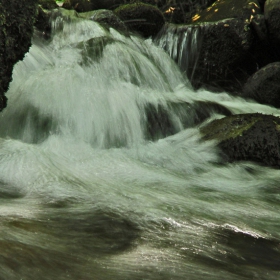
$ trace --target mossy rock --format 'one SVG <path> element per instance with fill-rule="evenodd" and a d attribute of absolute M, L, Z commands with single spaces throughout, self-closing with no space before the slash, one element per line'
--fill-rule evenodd
<path fill-rule="evenodd" d="M 8 89 L 12 77 L 12 73 L 14 64 L 23 58 L 31 45 L 31 39 L 33 32 L 33 25 L 35 20 L 35 16 L 37 12 L 37 1 L 31 0 L 2 0 L 0 6 L 0 78 L 0 111 L 6 106 L 7 100 L 4 94 Z"/>
<path fill-rule="evenodd" d="M 160 10 L 156 7 L 152 5 L 146 4 L 140 2 L 136 2 L 138 3 L 123 5 L 115 10 L 115 14 L 125 23 L 130 30 L 139 34 L 146 38 L 156 35 L 160 31 L 163 26 L 165 22 L 164 17 Z"/>
<path fill-rule="evenodd" d="M 268 166 L 280 167 L 280 118 L 272 115 L 265 115 L 258 113 L 252 114 L 242 114 L 225 117 L 225 118 L 213 121 L 200 129 L 204 140 L 217 140 L 218 145 L 227 157 L 229 161 L 238 161 L 242 160 L 247 161 L 253 161 L 261 163 Z"/>

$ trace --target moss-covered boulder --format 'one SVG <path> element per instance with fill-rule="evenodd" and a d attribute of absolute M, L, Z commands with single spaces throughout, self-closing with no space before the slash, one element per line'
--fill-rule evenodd
<path fill-rule="evenodd" d="M 253 161 L 261 163 L 268 166 L 280 167 L 280 118 L 270 115 L 265 115 L 256 113 L 254 114 L 244 114 L 228 116 L 222 119 L 216 120 L 201 128 L 201 132 L 203 135 L 204 140 L 210 140 L 217 139 L 218 145 L 230 161 L 242 160 L 245 161 Z"/>
<path fill-rule="evenodd" d="M 31 44 L 31 39 L 33 32 L 33 26 L 37 9 L 37 0 L 2 0 L 0 4 L 0 111 L 6 106 L 6 98 L 4 94 L 7 90 L 12 77 L 12 71 L 15 63 L 23 58 L 26 52 L 28 51 Z"/>
<path fill-rule="evenodd" d="M 151 5 L 138 2 L 133 4 L 123 5 L 115 10 L 115 14 L 124 22 L 131 31 L 139 33 L 141 36 L 148 37 L 156 35 L 160 31 L 163 26 L 165 22 L 163 15 L 160 10 L 156 6 Z"/>
<path fill-rule="evenodd" d="M 275 107 L 280 108 L 280 62 L 275 62 L 268 65 L 262 68 L 251 76 L 246 83 L 243 88 L 242 97 L 250 98 L 255 100 L 260 103 L 270 105 Z"/>

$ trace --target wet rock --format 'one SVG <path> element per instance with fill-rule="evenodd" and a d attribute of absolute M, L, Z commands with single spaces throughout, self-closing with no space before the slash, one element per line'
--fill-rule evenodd
<path fill-rule="evenodd" d="M 265 115 L 256 113 L 254 114 L 245 114 L 235 115 L 216 120 L 201 128 L 201 131 L 205 140 L 215 139 L 218 141 L 218 145 L 227 157 L 229 161 L 248 161 L 248 160 L 257 162 L 269 166 L 280 168 L 280 118 L 270 115 Z"/>
<path fill-rule="evenodd" d="M 105 36 L 101 36 L 103 37 L 98 37 L 92 38 L 84 42 L 78 43 L 77 47 L 81 49 L 81 55 L 83 59 L 81 64 L 87 65 L 91 64 L 93 61 L 98 62 L 103 55 L 104 48 L 108 45 L 117 42 L 122 43 L 122 42 L 114 40 L 113 38 Z"/>
<path fill-rule="evenodd" d="M 38 31 L 40 31 L 40 35 L 46 39 L 50 38 L 51 30 L 50 17 L 50 13 L 45 11 L 42 7 L 39 6 L 38 9 L 36 20 L 34 24 Z"/>
<path fill-rule="evenodd" d="M 135 3 L 133 4 L 123 5 L 119 7 L 119 8 L 115 10 L 116 15 L 124 22 L 131 31 L 136 32 L 143 36 L 147 38 L 148 37 L 156 35 L 160 30 L 163 26 L 165 22 L 163 15 L 160 10 L 156 7 L 151 5 L 140 3 Z"/>
<path fill-rule="evenodd" d="M 127 28 L 125 24 L 112 12 L 114 11 L 103 9 L 99 10 L 96 10 L 91 12 L 85 13 L 81 13 L 80 16 L 81 17 L 95 21 L 103 25 L 104 27 L 109 28 L 111 27 L 119 31 L 123 32 L 127 32 Z"/>
<path fill-rule="evenodd" d="M 264 16 L 265 15 L 259 14 L 252 18 L 251 25 L 260 41 L 264 41 L 267 40 L 267 35 L 268 33 Z"/>
<path fill-rule="evenodd" d="M 279 34 L 280 26 L 280 1 L 278 0 L 268 0 L 265 2 L 264 9 L 264 17 L 265 17 L 268 30 L 269 39 L 273 48 L 274 53 L 277 58 L 277 60 L 280 60 L 280 32 Z"/>
<path fill-rule="evenodd" d="M 222 1 L 217 1 L 210 7 L 197 15 L 193 18 L 193 22 L 197 23 L 203 26 L 203 37 L 201 41 L 199 56 L 197 63 L 192 72 L 192 83 L 195 88 L 204 87 L 216 91 L 221 91 L 225 90 L 231 92 L 237 92 L 242 88 L 242 84 L 247 80 L 247 78 L 257 70 L 257 65 L 254 58 L 251 53 L 254 36 L 251 27 L 250 22 L 256 14 L 260 12 L 259 4 L 255 1 L 233 0 L 224 0 Z"/>
<path fill-rule="evenodd" d="M 194 1 L 178 0 L 170 1 L 166 0 L 164 4 L 162 5 L 157 4 L 160 8 L 161 10 L 164 14 L 166 21 L 177 24 L 187 23 L 191 23 L 192 17 L 197 13 L 205 9 L 215 2 L 215 0 L 200 0 Z"/>
<path fill-rule="evenodd" d="M 229 19 L 214 23 L 210 23 L 203 26 L 203 36 L 201 42 L 199 56 L 196 64 L 192 72 L 191 82 L 195 88 L 205 87 L 214 91 L 221 91 L 225 90 L 231 92 L 239 91 L 243 84 L 252 73 L 258 68 L 250 54 L 250 50 L 253 42 L 253 35 L 250 28 L 249 23 L 238 19 Z"/>
<path fill-rule="evenodd" d="M 65 0 L 62 5 L 63 8 L 69 10 L 74 9 L 72 5 L 72 1 L 70 0 Z"/>
<path fill-rule="evenodd" d="M 55 0 L 38 0 L 38 4 L 44 9 L 54 9 L 59 7 L 56 2 Z"/>
<path fill-rule="evenodd" d="M 14 0 L 2 0 L 0 6 L 0 78 L 0 111 L 6 107 L 7 99 L 3 94 L 8 90 L 9 84 L 12 78 L 12 71 L 15 63 L 23 58 L 26 52 L 28 51 L 31 44 L 31 39 L 33 32 L 33 26 L 35 19 L 35 15 L 37 11 L 37 1 L 31 0 L 24 0 L 20 1 Z"/>
<path fill-rule="evenodd" d="M 78 12 L 85 12 L 89 11 L 94 10 L 92 2 L 87 0 L 67 0 L 63 3 L 62 7 L 66 9 L 74 9 Z"/>
<path fill-rule="evenodd" d="M 126 1 L 124 0 L 66 0 L 63 4 L 62 8 L 69 9 L 74 9 L 78 12 L 84 12 L 101 9 L 108 9 L 112 10 L 117 8 L 120 5 L 126 3 Z"/>
<path fill-rule="evenodd" d="M 197 15 L 193 17 L 192 22 L 214 22 L 230 18 L 235 18 L 243 20 L 248 20 L 252 19 L 254 15 L 258 14 L 261 12 L 258 0 L 217 0 L 213 5 L 206 9 L 201 12 L 197 13 Z"/>
<path fill-rule="evenodd" d="M 213 113 L 220 114 L 226 116 L 230 116 L 231 112 L 226 108 L 218 104 L 211 102 L 205 102 L 199 101 L 191 104 L 186 102 L 182 102 L 178 103 L 174 102 L 170 102 L 164 106 L 160 104 L 156 106 L 152 104 L 147 104 L 145 111 L 145 115 L 147 122 L 146 132 L 146 136 L 147 140 L 151 140 L 155 141 L 177 133 L 183 129 L 193 127 L 201 123 L 211 116 Z"/>
<path fill-rule="evenodd" d="M 244 86 L 243 90 L 242 97 L 250 98 L 255 100 L 260 103 L 270 105 L 275 107 L 280 108 L 280 62 L 275 62 L 268 65 L 262 68 L 251 76 L 248 80 Z"/>

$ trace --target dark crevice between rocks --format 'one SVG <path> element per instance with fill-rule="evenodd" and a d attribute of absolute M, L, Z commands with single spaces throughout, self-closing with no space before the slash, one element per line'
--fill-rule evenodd
<path fill-rule="evenodd" d="M 186 128 L 190 128 L 195 126 L 201 123 L 211 116 L 213 113 L 220 114 L 227 116 L 231 115 L 231 112 L 226 108 L 218 104 L 211 102 L 205 102 L 199 101 L 192 104 L 186 103 L 168 103 L 166 107 L 160 104 L 156 105 L 150 104 L 146 105 L 145 109 L 146 121 L 146 136 L 147 140 L 151 140 L 155 141 L 162 138 L 173 135 Z"/>

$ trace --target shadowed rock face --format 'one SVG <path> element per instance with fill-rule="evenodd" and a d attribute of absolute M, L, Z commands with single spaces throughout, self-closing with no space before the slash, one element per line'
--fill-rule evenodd
<path fill-rule="evenodd" d="M 33 31 L 34 18 L 37 10 L 37 0 L 2 0 L 0 6 L 0 111 L 7 106 L 7 99 L 4 95 L 7 90 L 8 90 L 9 84 L 12 78 L 12 72 L 14 64 L 19 60 L 23 59 L 24 55 L 28 51 L 31 44 L 31 38 Z"/>
<path fill-rule="evenodd" d="M 258 71 L 248 79 L 243 89 L 242 97 L 252 98 L 258 102 L 263 104 L 267 104 L 275 107 L 280 108 L 280 62 L 276 62 L 267 65 Z"/>
<path fill-rule="evenodd" d="M 273 47 L 273 50 L 275 57 L 276 55 L 278 62 L 280 58 L 280 49 L 279 51 L 280 45 L 280 35 L 279 31 L 280 27 L 280 1 L 278 0 L 268 0 L 265 2 L 264 9 L 264 15 L 266 22 L 268 30 L 268 35 L 270 42 Z"/>
<path fill-rule="evenodd" d="M 54 9 L 59 7 L 56 2 L 55 0 L 38 0 L 38 4 L 41 5 L 42 8 L 45 9 Z"/>
<path fill-rule="evenodd" d="M 257 1 L 241 0 L 218 0 L 210 7 L 193 17 L 193 22 L 201 25 L 205 25 L 204 35 L 202 41 L 200 54 L 193 77 L 193 85 L 197 88 L 203 86 L 215 90 L 239 91 L 242 85 L 250 75 L 256 71 L 256 64 L 251 54 L 251 50 L 253 45 L 253 34 L 251 28 L 250 23 L 254 16 L 260 13 L 260 8 Z"/>
<path fill-rule="evenodd" d="M 245 160 L 255 161 L 266 165 L 280 168 L 280 118 L 270 115 L 265 115 L 256 113 L 254 114 L 245 114 L 235 115 L 216 120 L 200 129 L 206 140 L 215 139 L 218 141 L 218 145 L 230 161 Z"/>
<path fill-rule="evenodd" d="M 193 17 L 193 22 L 214 22 L 228 18 L 236 18 L 244 20 L 250 20 L 250 18 L 259 13 L 260 13 L 260 9 L 259 2 L 255 0 L 254 1 L 248 0 L 218 0 L 212 5 L 208 8 L 197 14 L 197 16 Z"/>

